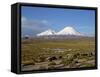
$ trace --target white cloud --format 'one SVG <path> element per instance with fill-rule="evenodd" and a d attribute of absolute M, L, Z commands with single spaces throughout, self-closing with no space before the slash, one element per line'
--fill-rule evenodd
<path fill-rule="evenodd" d="M 49 21 L 45 20 L 40 21 L 45 24 L 48 24 L 48 22 Z"/>
<path fill-rule="evenodd" d="M 21 20 L 23 22 L 28 20 L 24 17 L 22 17 Z"/>
<path fill-rule="evenodd" d="M 32 30 L 34 32 L 40 32 L 45 30 L 49 28 L 51 26 L 48 26 L 48 21 L 44 20 L 39 21 L 41 20 L 36 21 L 38 20 L 29 19 L 25 17 L 22 17 L 21 21 L 22 25 L 22 31 L 25 30 Z"/>

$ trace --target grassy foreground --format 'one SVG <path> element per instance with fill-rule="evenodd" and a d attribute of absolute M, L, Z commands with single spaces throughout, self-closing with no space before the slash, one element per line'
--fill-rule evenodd
<path fill-rule="evenodd" d="M 72 68 L 76 68 L 87 67 L 91 67 L 95 66 L 95 39 L 93 38 L 88 38 L 72 39 L 60 40 L 40 39 L 36 39 L 32 38 L 34 39 L 22 39 L 22 49 L 21 47 L 22 53 L 21 51 L 21 56 L 22 62 L 21 60 L 22 71 L 33 70 L 50 69 L 55 69 Z"/>

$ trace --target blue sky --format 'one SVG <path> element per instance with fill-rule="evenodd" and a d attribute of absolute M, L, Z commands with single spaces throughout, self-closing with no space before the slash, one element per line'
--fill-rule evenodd
<path fill-rule="evenodd" d="M 57 32 L 61 30 L 65 27 L 70 26 L 74 27 L 76 30 L 84 34 L 90 35 L 94 35 L 95 33 L 95 11 L 93 10 L 87 10 L 71 9 L 66 9 L 50 8 L 38 7 L 34 7 L 22 6 L 21 12 L 22 16 L 21 14 L 22 18 L 22 36 L 26 35 L 33 36 L 39 33 L 48 29 L 52 29 L 56 31 Z"/>

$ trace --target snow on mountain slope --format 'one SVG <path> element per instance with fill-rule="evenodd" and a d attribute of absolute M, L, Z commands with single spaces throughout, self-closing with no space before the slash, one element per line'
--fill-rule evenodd
<path fill-rule="evenodd" d="M 60 31 L 56 33 L 56 32 L 50 29 L 45 31 L 38 34 L 36 35 L 39 36 L 44 36 L 55 35 L 59 36 L 57 35 L 67 35 L 65 36 L 70 35 L 81 36 L 85 36 L 79 32 L 72 27 L 68 26 L 66 27 Z"/>
<path fill-rule="evenodd" d="M 43 36 L 54 35 L 56 34 L 55 31 L 54 31 L 50 29 L 47 30 L 36 35 L 39 36 Z"/>
<path fill-rule="evenodd" d="M 74 28 L 69 26 L 67 27 L 66 27 L 57 33 L 55 34 L 58 35 L 73 35 L 82 36 L 84 35 L 74 29 Z"/>

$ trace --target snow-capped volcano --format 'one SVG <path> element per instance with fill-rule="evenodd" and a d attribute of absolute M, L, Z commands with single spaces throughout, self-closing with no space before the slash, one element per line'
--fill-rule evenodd
<path fill-rule="evenodd" d="M 79 36 L 83 36 L 83 34 L 82 34 L 76 30 L 72 27 L 68 26 L 69 27 L 66 27 L 60 31 L 55 34 L 58 35 L 74 35 Z"/>
<path fill-rule="evenodd" d="M 74 36 L 72 35 L 79 36 L 83 36 L 83 34 L 82 34 L 73 28 L 73 27 L 68 26 L 66 27 L 60 31 L 56 33 L 54 30 L 49 29 L 45 31 L 38 34 L 36 35 L 39 36 L 46 36 L 53 35 L 57 36 L 61 35 L 68 36 L 69 35 Z"/>
<path fill-rule="evenodd" d="M 47 30 L 36 35 L 39 36 L 44 36 L 55 35 L 56 33 L 56 32 L 50 29 Z"/>

